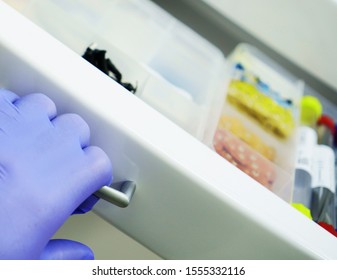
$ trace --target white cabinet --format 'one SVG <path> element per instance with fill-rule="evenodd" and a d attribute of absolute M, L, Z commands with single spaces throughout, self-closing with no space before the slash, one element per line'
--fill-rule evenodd
<path fill-rule="evenodd" d="M 337 259 L 337 239 L 299 213 L 288 204 L 266 189 L 222 158 L 205 145 L 85 61 L 75 52 L 35 25 L 0 0 L 0 85 L 22 94 L 33 92 L 43 92 L 55 100 L 60 112 L 73 112 L 81 114 L 91 127 L 93 143 L 100 146 L 107 152 L 113 163 L 115 181 L 127 179 L 137 182 L 137 189 L 129 207 L 122 209 L 102 201 L 97 204 L 95 211 L 106 220 L 163 258 L 172 259 L 299 259 L 314 258 Z"/>

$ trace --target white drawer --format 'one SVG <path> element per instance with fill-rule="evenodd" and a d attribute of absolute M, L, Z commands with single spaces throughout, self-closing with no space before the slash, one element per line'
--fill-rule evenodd
<path fill-rule="evenodd" d="M 77 54 L 30 22 L 0 0 L 0 85 L 22 94 L 33 92 L 44 92 L 56 102 L 60 113 L 73 112 L 81 114 L 91 127 L 93 143 L 100 146 L 107 152 L 113 163 L 115 180 L 131 179 L 137 183 L 137 189 L 129 207 L 122 209 L 101 200 L 95 208 L 96 213 L 163 258 L 170 259 L 301 259 L 311 258 L 337 259 L 337 239 L 309 220 L 275 195 L 262 187 L 255 181 L 237 169 L 196 139 L 86 62 Z"/>

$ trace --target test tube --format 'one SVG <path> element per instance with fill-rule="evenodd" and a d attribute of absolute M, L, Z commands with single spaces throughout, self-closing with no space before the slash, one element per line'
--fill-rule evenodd
<path fill-rule="evenodd" d="M 318 143 L 320 144 L 328 146 L 332 148 L 333 148 L 334 142 L 335 127 L 334 120 L 330 117 L 327 115 L 323 115 L 318 119 L 317 124 Z"/>
<path fill-rule="evenodd" d="M 312 175 L 314 148 L 317 144 L 316 122 L 322 113 L 322 106 L 319 100 L 312 96 L 304 96 L 301 101 L 301 113 L 300 124 L 297 135 L 297 143 L 295 167 L 294 190 L 292 200 L 292 206 L 311 219 L 312 219 L 310 210 L 312 191 Z"/>
<path fill-rule="evenodd" d="M 324 223 L 330 225 L 334 228 L 336 228 L 335 197 L 336 188 L 335 183 L 335 155 L 333 149 L 333 136 L 335 131 L 334 122 L 328 115 L 322 115 L 317 123 L 318 144 L 314 151 L 313 174 L 311 209 L 312 219 L 318 223 Z"/>
<path fill-rule="evenodd" d="M 337 149 L 336 151 L 337 143 L 337 125 L 335 122 L 335 131 L 334 138 L 335 154 L 335 178 L 337 178 Z M 337 233 L 337 187 L 336 185 L 335 202 L 335 219 L 336 219 L 335 221 L 336 225 L 335 230 Z"/>

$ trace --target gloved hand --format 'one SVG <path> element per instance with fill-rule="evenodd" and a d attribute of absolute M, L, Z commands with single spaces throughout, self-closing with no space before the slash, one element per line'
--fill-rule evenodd
<path fill-rule="evenodd" d="M 20 98 L 16 94 L 0 88 L 0 259 L 79 258 L 93 258 L 92 253 L 90 249 L 81 244 L 62 240 L 48 241 L 72 213 L 88 211 L 96 200 L 88 204 L 88 197 L 92 199 L 92 194 L 102 186 L 110 184 L 112 179 L 111 163 L 107 156 L 101 149 L 89 145 L 90 132 L 88 126 L 78 115 L 68 114 L 57 116 L 55 105 L 49 98 L 41 94 L 31 94 Z M 77 208 L 81 204 L 87 207 L 81 210 Z"/>

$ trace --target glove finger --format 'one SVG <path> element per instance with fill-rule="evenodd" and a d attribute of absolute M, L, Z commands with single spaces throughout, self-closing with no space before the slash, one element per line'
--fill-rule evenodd
<path fill-rule="evenodd" d="M 70 240 L 60 239 L 53 239 L 55 240 L 50 240 L 42 253 L 40 257 L 41 260 L 94 260 L 94 254 L 92 250 L 87 246 L 79 242 Z"/>
<path fill-rule="evenodd" d="M 55 104 L 50 98 L 43 94 L 39 93 L 32 93 L 34 94 L 29 94 L 22 97 L 14 101 L 14 105 L 24 114 L 25 113 L 31 115 L 35 115 L 38 113 L 46 114 L 50 120 L 54 119 L 56 117 L 57 113 L 56 105 Z"/>
<path fill-rule="evenodd" d="M 92 209 L 97 202 L 98 202 L 99 198 L 97 196 L 93 195 L 91 195 L 83 202 L 77 207 L 73 213 L 74 214 L 84 214 L 92 210 Z"/>
<path fill-rule="evenodd" d="M 95 146 L 90 146 L 82 150 L 83 151 L 80 164 L 80 171 L 77 172 L 77 175 L 72 177 L 71 189 L 70 191 L 74 194 L 73 198 L 77 200 L 74 201 L 74 207 L 72 212 L 77 214 L 86 212 L 90 210 L 98 200 L 94 196 L 90 196 L 95 192 L 103 186 L 111 184 L 112 180 L 112 171 L 111 162 L 107 155 L 99 148 Z"/>
<path fill-rule="evenodd" d="M 14 112 L 18 111 L 17 110 L 13 103 L 20 98 L 19 97 L 19 96 L 12 92 L 8 90 L 2 88 L 1 90 L 0 88 L 0 119 L 2 119 L 3 115 L 12 116 Z"/>
<path fill-rule="evenodd" d="M 13 92 L 3 88 L 0 88 L 0 102 L 8 102 L 12 103 L 16 101 L 16 100 L 20 98 L 18 95 Z"/>
<path fill-rule="evenodd" d="M 99 189 L 100 187 L 111 184 L 112 180 L 112 164 L 109 158 L 105 152 L 101 148 L 94 146 L 89 146 L 83 150 L 85 154 L 85 158 L 90 166 L 90 175 L 88 181 L 93 184 L 97 186 L 91 190 L 91 194 Z"/>
<path fill-rule="evenodd" d="M 79 115 L 75 114 L 69 114 L 71 113 L 67 114 L 64 114 L 59 116 L 52 120 L 52 122 L 56 129 L 58 129 L 64 135 L 70 137 L 74 137 L 75 140 L 79 142 L 79 144 L 82 149 L 88 146 L 90 142 L 90 129 L 88 125 Z"/>

